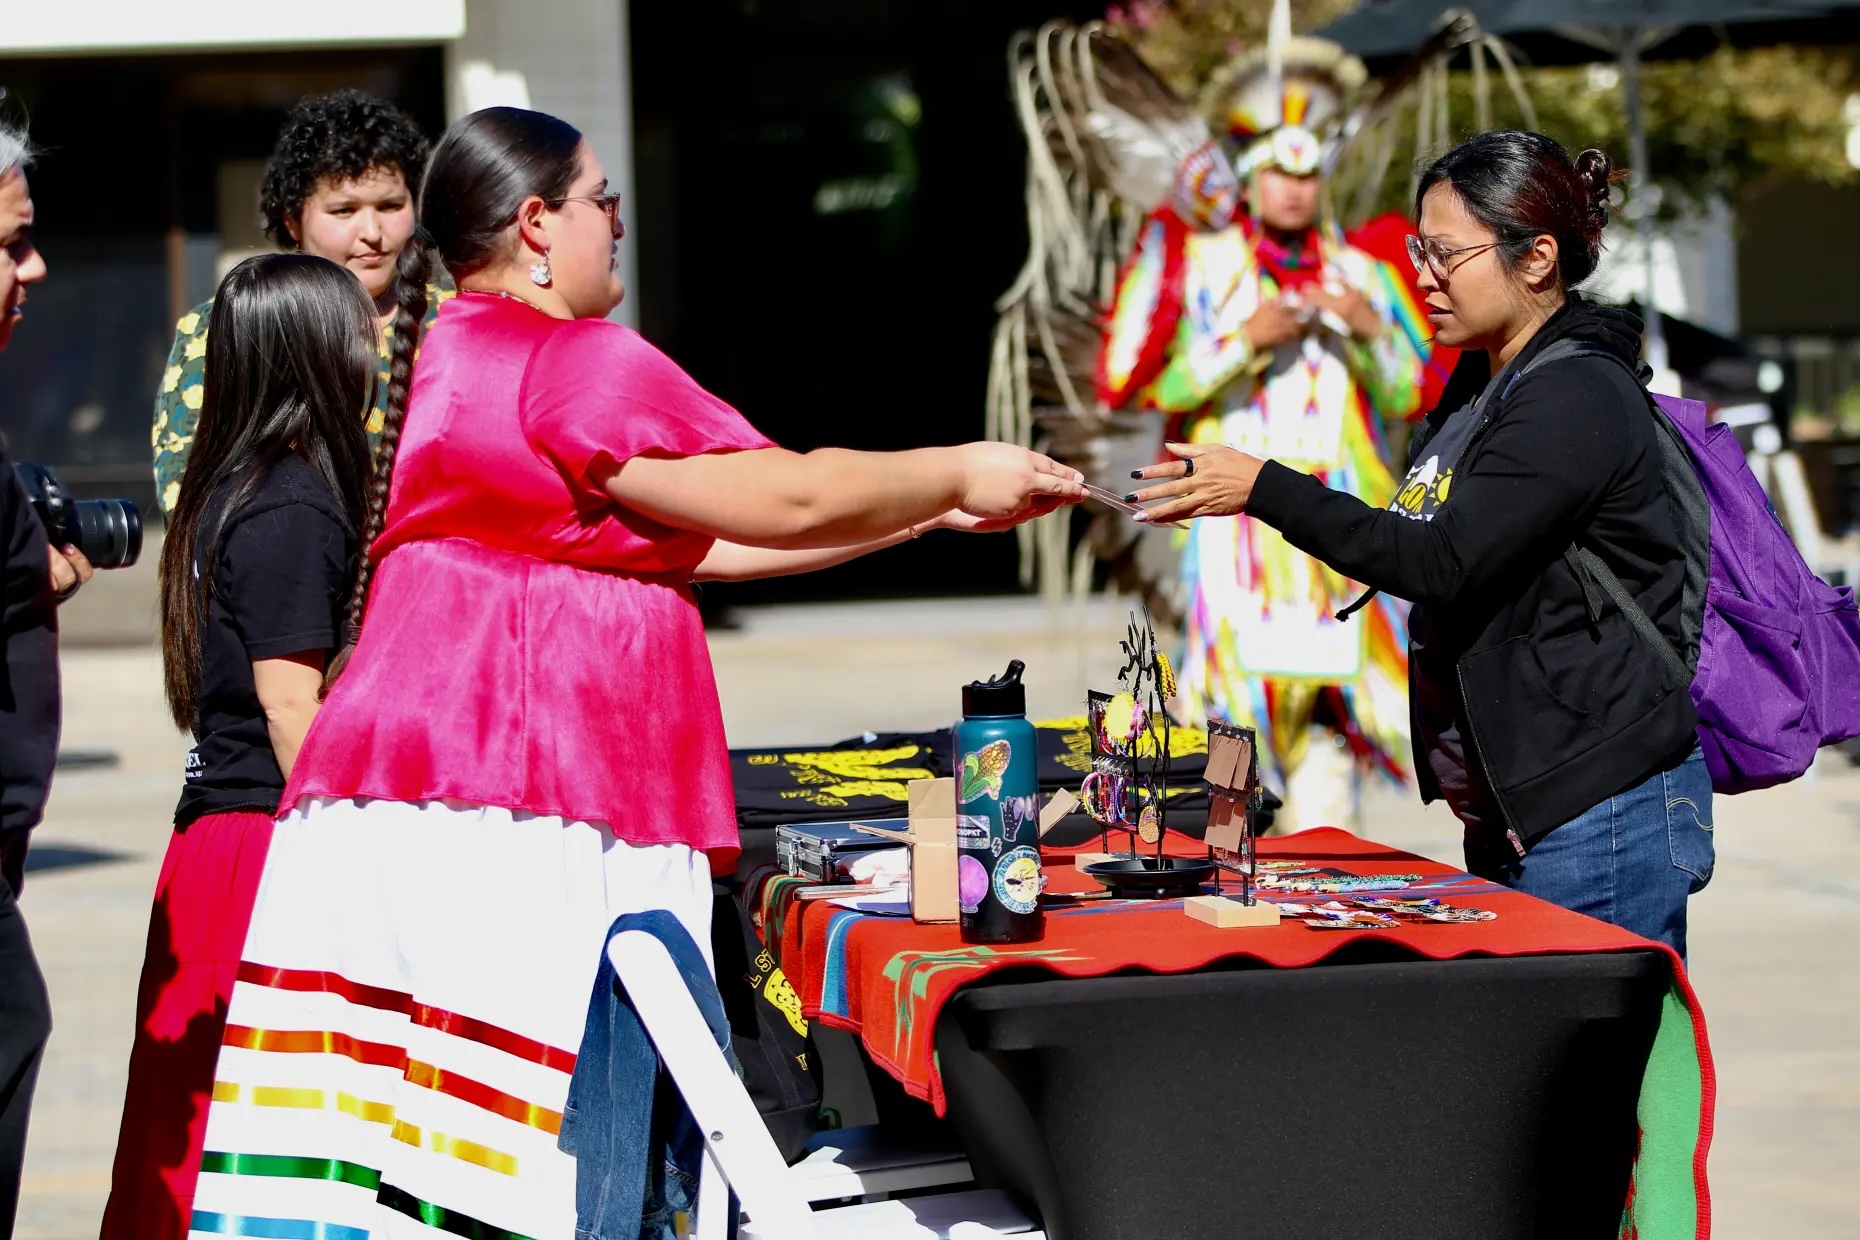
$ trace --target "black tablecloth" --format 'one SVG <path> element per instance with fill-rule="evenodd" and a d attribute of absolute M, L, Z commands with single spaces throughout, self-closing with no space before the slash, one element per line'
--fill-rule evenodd
<path fill-rule="evenodd" d="M 1042 1220 L 1049 1240 L 1307 1240 L 1311 1237 L 1614 1240 L 1637 1142 L 1636 1101 L 1669 978 L 1666 958 L 1652 952 L 1419 962 L 1385 942 L 1365 941 L 1310 969 L 1237 966 L 1220 972 L 1051 980 L 1051 974 L 996 974 L 952 998 L 936 1026 L 936 1044 L 951 1115 L 980 1182 L 1012 1190 Z"/>

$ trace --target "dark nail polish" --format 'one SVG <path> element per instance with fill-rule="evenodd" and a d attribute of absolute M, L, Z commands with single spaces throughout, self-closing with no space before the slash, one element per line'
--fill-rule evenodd
<path fill-rule="evenodd" d="M 1140 468 L 1136 470 L 1131 471 L 1131 478 L 1141 480 L 1143 477 L 1143 472 Z"/>
<path fill-rule="evenodd" d="M 1125 495 L 1123 498 L 1125 503 L 1133 503 L 1137 502 L 1137 494 L 1133 492 Z"/>

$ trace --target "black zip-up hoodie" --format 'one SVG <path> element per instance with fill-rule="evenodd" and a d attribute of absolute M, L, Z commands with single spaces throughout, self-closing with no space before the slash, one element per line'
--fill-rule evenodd
<path fill-rule="evenodd" d="M 1282 531 L 1291 543 L 1364 584 L 1427 607 L 1432 627 L 1427 665 L 1454 670 L 1469 761 L 1479 762 L 1505 822 L 1526 844 L 1682 758 L 1695 740 L 1697 720 L 1688 692 L 1618 610 L 1609 605 L 1596 615 L 1563 553 L 1577 539 L 1609 565 L 1667 637 L 1678 643 L 1684 562 L 1661 473 L 1661 458 L 1647 395 L 1632 376 L 1639 364 L 1641 322 L 1626 311 L 1598 306 L 1575 295 L 1543 325 L 1508 369 L 1522 377 L 1489 400 L 1456 466 L 1451 496 L 1426 523 L 1373 507 L 1274 461 L 1264 464 L 1246 511 Z M 1465 354 L 1410 450 L 1415 460 L 1451 414 L 1478 398 L 1490 380 L 1488 358 L 1481 352 Z M 1532 358 L 1563 338 L 1600 346 L 1628 362 L 1626 368 L 1607 357 L 1571 357 L 1528 371 Z M 1424 801 L 1441 794 L 1423 753 L 1414 762 Z"/>

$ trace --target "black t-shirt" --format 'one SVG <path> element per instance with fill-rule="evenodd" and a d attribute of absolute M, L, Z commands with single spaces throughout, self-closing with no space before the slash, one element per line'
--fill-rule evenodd
<path fill-rule="evenodd" d="M 356 539 L 324 481 L 307 463 L 292 455 L 273 468 L 223 531 L 218 528 L 225 492 L 215 496 L 206 513 L 196 560 L 213 544 L 212 594 L 202 630 L 202 666 L 194 749 L 188 754 L 184 789 L 174 817 L 181 827 L 203 815 L 238 810 L 275 813 L 284 784 L 255 686 L 253 662 L 310 651 L 334 654 L 354 579 Z"/>

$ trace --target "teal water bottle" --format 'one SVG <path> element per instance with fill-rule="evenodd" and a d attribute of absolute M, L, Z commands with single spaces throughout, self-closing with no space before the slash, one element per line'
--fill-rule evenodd
<path fill-rule="evenodd" d="M 1036 941 L 1043 937 L 1044 923 L 1038 900 L 1044 883 L 1039 851 L 1036 731 L 1025 716 L 1024 663 L 1014 659 L 1001 677 L 969 684 L 963 690 L 963 719 L 954 728 L 954 768 L 956 773 L 960 927 L 964 943 L 1003 944 Z"/>

